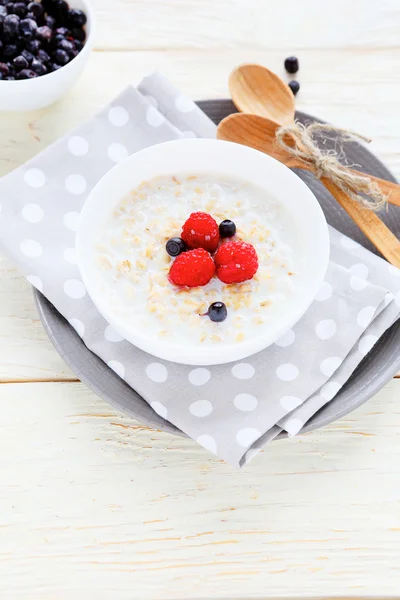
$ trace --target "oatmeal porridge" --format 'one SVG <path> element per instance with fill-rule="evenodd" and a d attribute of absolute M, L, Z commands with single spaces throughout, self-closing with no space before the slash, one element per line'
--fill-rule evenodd
<path fill-rule="evenodd" d="M 132 323 L 137 331 L 175 342 L 206 345 L 215 345 L 222 341 L 226 344 L 235 344 L 266 330 L 267 326 L 283 315 L 289 302 L 293 302 L 300 268 L 290 244 L 296 233 L 296 227 L 290 215 L 279 202 L 251 183 L 228 176 L 203 173 L 159 177 L 143 183 L 124 197 L 99 232 L 96 250 L 96 274 L 101 294 L 114 313 L 128 325 Z M 220 240 L 219 244 L 234 241 L 242 241 L 253 246 L 258 260 L 257 272 L 248 280 L 238 283 L 224 283 L 215 274 L 207 284 L 200 287 L 180 287 L 171 283 L 170 272 L 174 259 L 166 250 L 166 243 L 172 238 L 180 238 L 183 226 L 192 213 L 201 212 L 211 216 L 218 224 L 229 219 L 236 227 L 235 237 Z M 209 306 L 217 302 L 225 303 L 226 314 L 221 322 L 214 322 L 208 315 Z"/>

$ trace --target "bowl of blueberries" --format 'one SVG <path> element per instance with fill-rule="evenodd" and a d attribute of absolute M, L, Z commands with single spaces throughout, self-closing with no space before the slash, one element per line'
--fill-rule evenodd
<path fill-rule="evenodd" d="M 88 0 L 43 0 L 0 0 L 0 111 L 25 111 L 38 109 L 52 104 L 64 95 L 80 76 L 88 60 L 93 41 L 93 16 Z"/>

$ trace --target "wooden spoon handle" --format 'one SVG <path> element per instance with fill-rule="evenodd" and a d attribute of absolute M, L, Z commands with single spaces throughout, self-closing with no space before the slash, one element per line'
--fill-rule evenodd
<path fill-rule="evenodd" d="M 396 237 L 376 214 L 370 210 L 363 207 L 357 202 L 344 193 L 337 185 L 327 178 L 323 177 L 321 181 L 367 237 L 385 258 L 389 262 L 400 269 L 400 242 Z"/>
<path fill-rule="evenodd" d="M 368 177 L 372 181 L 377 183 L 384 194 L 388 195 L 388 202 L 394 205 L 400 206 L 400 184 L 388 181 L 375 176 L 374 176 L 357 171 L 358 170 L 348 169 L 358 175 L 362 175 Z"/>

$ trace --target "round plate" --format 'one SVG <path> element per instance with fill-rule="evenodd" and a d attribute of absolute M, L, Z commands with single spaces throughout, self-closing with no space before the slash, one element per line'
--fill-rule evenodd
<path fill-rule="evenodd" d="M 120 410 L 131 415 L 144 424 L 175 434 L 184 435 L 181 431 L 157 415 L 140 395 L 123 381 L 94 354 L 88 350 L 75 331 L 42 294 L 34 290 L 35 298 L 40 317 L 47 333 L 61 356 L 81 381 L 88 385 L 93 391 Z M 364 358 L 337 396 L 310 419 L 301 432 L 307 432 L 321 427 L 349 413 L 365 402 L 388 382 L 400 368 L 400 319 L 382 337 L 370 353 Z M 297 174 L 307 183 L 319 201 L 329 224 L 373 251 L 376 251 L 358 228 L 320 182 L 306 171 L 298 170 Z M 380 161 L 363 146 L 357 143 L 345 143 L 344 153 L 349 164 L 358 166 L 360 170 L 391 181 L 395 181 L 392 175 Z M 231 100 L 210 100 L 197 103 L 215 123 L 236 110 Z M 400 235 L 400 209 L 390 205 L 388 211 L 380 216 L 396 235 Z M 302 123 L 318 120 L 299 111 L 296 116 Z M 324 140 L 324 149 L 334 148 L 335 141 L 329 137 Z M 282 433 L 279 437 L 287 436 Z"/>

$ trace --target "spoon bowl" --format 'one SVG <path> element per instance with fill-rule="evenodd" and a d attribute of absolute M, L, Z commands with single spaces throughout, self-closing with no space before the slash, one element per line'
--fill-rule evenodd
<path fill-rule="evenodd" d="M 246 64 L 240 66 L 233 70 L 229 78 L 229 87 L 232 99 L 239 111 L 268 118 L 280 125 L 290 124 L 294 121 L 295 113 L 295 100 L 292 92 L 283 80 L 274 73 L 265 67 L 255 64 Z"/>

